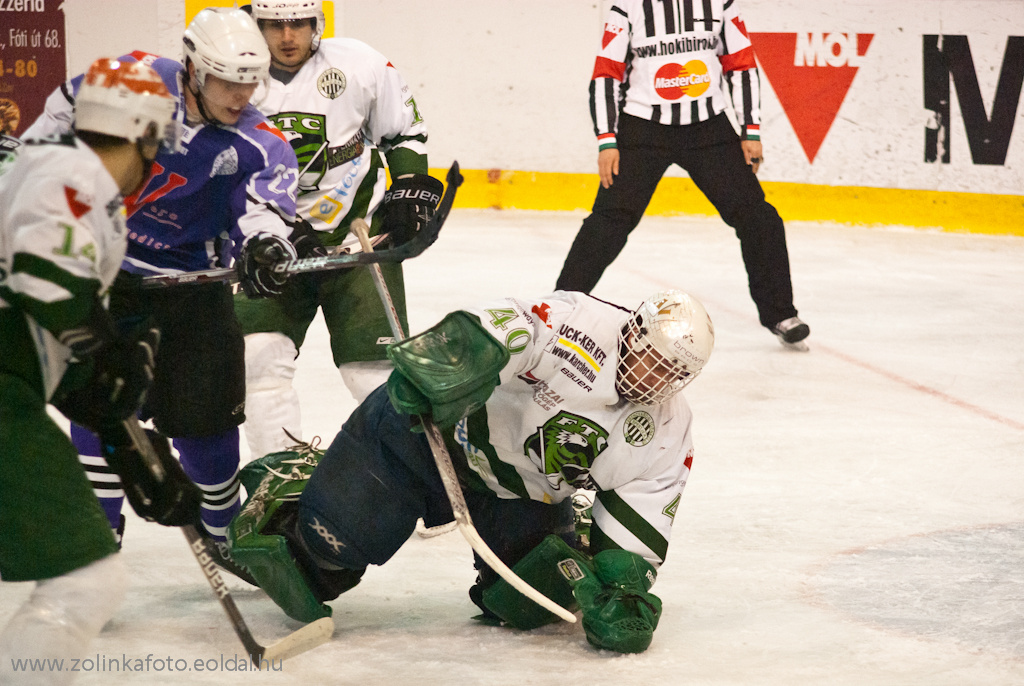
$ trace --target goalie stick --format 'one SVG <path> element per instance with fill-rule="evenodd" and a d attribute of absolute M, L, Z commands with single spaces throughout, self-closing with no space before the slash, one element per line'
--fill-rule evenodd
<path fill-rule="evenodd" d="M 534 602 L 568 622 L 573 623 L 577 621 L 575 615 L 538 591 L 517 575 L 494 553 L 480 536 L 473 523 L 451 459 L 439 429 L 429 416 L 421 415 L 418 418 L 422 426 L 451 506 L 458 528 L 473 549 L 488 565 L 518 591 Z M 385 307 L 385 311 L 396 342 L 405 338 L 399 318 L 379 265 L 372 262 L 369 266 L 378 293 Z M 368 240 L 368 227 L 364 220 L 358 219 L 352 223 L 352 229 L 359 237 L 365 251 L 372 253 L 373 249 Z"/>
<path fill-rule="evenodd" d="M 206 547 L 201 535 L 193 525 L 186 525 L 181 527 L 191 550 L 230 621 L 235 632 L 258 670 L 264 661 L 283 660 L 305 652 L 328 641 L 334 632 L 334 623 L 330 617 L 321 618 L 295 631 L 272 644 L 265 646 L 256 641 L 236 605 L 215 563 L 206 551 Z M 165 472 L 145 432 L 135 418 L 128 418 L 123 423 L 136 449 L 157 481 L 163 481 Z"/>
<path fill-rule="evenodd" d="M 431 219 L 422 230 L 407 242 L 395 247 L 375 252 L 371 250 L 358 252 L 345 248 L 338 254 L 287 261 L 274 266 L 274 272 L 292 275 L 350 268 L 363 265 L 385 262 L 399 262 L 419 255 L 435 242 L 444 223 L 453 205 L 457 190 L 464 180 L 457 161 L 452 164 L 446 176 L 447 188 Z M 170 285 L 197 284 L 216 282 L 234 283 L 238 281 L 237 271 L 233 268 L 217 268 L 175 274 L 148 276 L 142 279 L 142 288 L 156 288 Z"/>

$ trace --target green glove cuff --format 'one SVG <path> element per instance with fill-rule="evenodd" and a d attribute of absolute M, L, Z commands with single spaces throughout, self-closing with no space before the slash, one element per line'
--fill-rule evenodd
<path fill-rule="evenodd" d="M 304 489 L 322 453 L 311 449 L 300 452 L 287 451 L 271 454 L 247 464 L 241 471 L 239 477 L 250 496 L 228 528 L 227 536 L 233 559 L 247 569 L 265 592 L 292 618 L 305 623 L 332 615 L 332 608 L 317 601 L 287 546 L 286 539 L 280 535 L 265 535 L 261 533 L 284 501 L 295 499 Z"/>
<path fill-rule="evenodd" d="M 599 552 L 593 559 L 596 575 L 606 587 L 616 587 L 628 591 L 642 593 L 649 591 L 656 579 L 657 573 L 654 567 L 642 557 L 629 551 L 617 549 L 610 549 Z"/>
<path fill-rule="evenodd" d="M 483 406 L 500 381 L 499 374 L 509 360 L 508 350 L 486 330 L 475 316 L 463 311 L 451 312 L 435 326 L 420 334 L 388 346 L 387 354 L 394 364 L 396 371 L 422 398 L 393 377 L 388 380 L 389 397 L 398 411 L 424 415 L 423 400 L 428 403 L 433 420 L 440 427 L 454 426 L 457 422 Z"/>

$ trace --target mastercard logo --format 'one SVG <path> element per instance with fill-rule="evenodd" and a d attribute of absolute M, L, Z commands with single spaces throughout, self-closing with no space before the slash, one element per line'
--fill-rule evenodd
<path fill-rule="evenodd" d="M 676 100 L 684 96 L 697 97 L 705 93 L 709 87 L 711 79 L 706 65 L 701 60 L 692 60 L 683 65 L 669 63 L 662 66 L 655 75 L 654 86 L 657 93 L 666 100 Z"/>

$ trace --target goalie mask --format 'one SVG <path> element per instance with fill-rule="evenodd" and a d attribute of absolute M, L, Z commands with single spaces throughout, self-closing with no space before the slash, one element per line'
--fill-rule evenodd
<path fill-rule="evenodd" d="M 227 82 L 245 84 L 257 84 L 269 78 L 270 52 L 256 23 L 243 9 L 223 10 L 209 8 L 200 11 L 186 29 L 183 36 L 185 65 L 190 61 L 195 65 L 197 85 L 202 88 L 208 75 L 213 75 Z"/>
<path fill-rule="evenodd" d="M 709 358 L 714 346 L 714 327 L 703 305 L 693 297 L 676 290 L 668 290 L 654 295 L 641 304 L 622 326 L 619 338 L 619 358 L 616 377 L 616 388 L 622 398 L 637 404 L 646 405 L 659 404 L 669 399 L 696 378 Z"/>
<path fill-rule="evenodd" d="M 168 90 L 157 72 L 142 62 L 122 62 L 115 59 L 101 58 L 94 62 L 85 74 L 75 100 L 75 128 L 79 131 L 88 131 L 124 139 L 137 144 L 159 144 L 169 152 L 177 152 L 180 138 L 180 126 L 174 119 L 179 102 Z"/>

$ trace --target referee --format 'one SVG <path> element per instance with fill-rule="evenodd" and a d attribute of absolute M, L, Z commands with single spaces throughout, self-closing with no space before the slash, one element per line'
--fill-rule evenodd
<path fill-rule="evenodd" d="M 598 166 L 601 181 L 591 215 L 586 218 L 570 250 L 556 284 L 557 289 L 590 292 L 626 244 L 629 233 L 637 226 L 663 174 L 673 162 L 683 168 L 739 238 L 750 289 L 762 325 L 777 335 L 784 346 L 804 350 L 810 327 L 798 318 L 794 305 L 784 225 L 778 213 L 766 200 L 756 175 L 763 158 L 759 132 L 759 77 L 750 40 L 737 7 L 739 0 L 616 0 L 608 13 L 590 87 L 590 107 L 599 146 Z M 728 83 L 728 95 L 742 131 L 738 136 L 724 110 L 728 101 L 722 83 Z"/>

